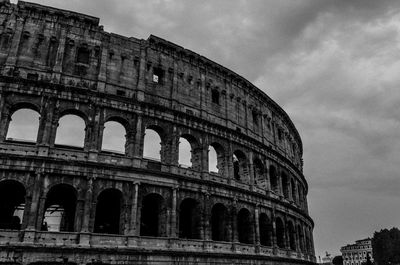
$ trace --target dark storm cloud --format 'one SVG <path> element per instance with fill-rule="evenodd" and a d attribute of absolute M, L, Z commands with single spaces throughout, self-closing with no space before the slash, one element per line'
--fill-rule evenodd
<path fill-rule="evenodd" d="M 326 250 L 337 253 L 340 246 L 372 234 L 374 230 L 400 224 L 400 214 L 392 209 L 399 208 L 400 166 L 400 74 L 400 1 L 354 0 L 216 0 L 212 1 L 176 0 L 123 1 L 95 0 L 58 0 L 34 0 L 36 2 L 89 14 L 99 17 L 106 30 L 128 36 L 147 38 L 151 33 L 160 36 L 203 55 L 235 71 L 257 85 L 281 105 L 289 113 L 300 133 L 304 143 L 305 174 L 310 186 L 309 199 L 310 212 L 316 223 L 315 236 L 317 256 Z"/>

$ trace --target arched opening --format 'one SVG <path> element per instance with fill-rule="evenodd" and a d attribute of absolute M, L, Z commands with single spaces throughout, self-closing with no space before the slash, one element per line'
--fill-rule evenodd
<path fill-rule="evenodd" d="M 122 231 L 121 226 L 121 217 L 122 213 L 123 197 L 121 191 L 114 189 L 106 189 L 100 193 L 97 199 L 96 211 L 94 229 L 94 233 L 113 234 L 121 234 Z"/>
<path fill-rule="evenodd" d="M 185 167 L 192 167 L 192 148 L 190 143 L 186 138 L 182 137 L 180 137 L 179 140 L 179 165 Z"/>
<path fill-rule="evenodd" d="M 155 130 L 151 128 L 147 128 L 145 131 L 144 141 L 143 152 L 143 158 L 159 161 L 161 161 L 161 153 L 162 141 L 159 133 Z"/>
<path fill-rule="evenodd" d="M 303 190 L 301 185 L 299 183 L 297 187 L 298 197 L 298 202 L 300 206 L 301 207 L 302 207 L 303 201 Z"/>
<path fill-rule="evenodd" d="M 74 231 L 74 225 L 76 205 L 77 198 L 76 197 L 76 192 L 75 188 L 69 185 L 65 184 L 60 184 L 52 187 L 47 194 L 45 205 L 45 210 L 41 230 L 46 231 Z"/>
<path fill-rule="evenodd" d="M 298 225 L 297 227 L 297 231 L 299 242 L 299 247 L 301 252 L 304 252 L 304 235 L 301 225 Z"/>
<path fill-rule="evenodd" d="M 247 159 L 244 153 L 238 150 L 236 150 L 233 155 L 234 176 L 235 179 L 246 183 L 248 182 L 247 171 Z"/>
<path fill-rule="evenodd" d="M 113 121 L 109 121 L 104 124 L 103 136 L 102 145 L 102 151 L 104 151 L 116 153 L 125 154 L 126 134 L 126 132 L 125 127 L 118 122 Z"/>
<path fill-rule="evenodd" d="M 166 228 L 165 226 L 167 221 L 166 214 L 166 210 L 164 204 L 164 200 L 162 196 L 158 194 L 153 193 L 147 195 L 143 198 L 141 210 L 141 222 L 140 235 L 143 236 L 161 237 L 166 235 Z"/>
<path fill-rule="evenodd" d="M 292 198 L 294 202 L 297 202 L 297 198 L 296 185 L 295 181 L 292 177 L 291 180 L 291 190 Z"/>
<path fill-rule="evenodd" d="M 296 250 L 296 231 L 294 226 L 292 222 L 290 221 L 289 220 L 287 228 L 288 226 L 289 245 L 290 249 L 294 251 Z"/>
<path fill-rule="evenodd" d="M 224 169 L 224 150 L 220 144 L 216 143 L 212 143 L 209 147 L 209 151 L 208 155 L 209 155 L 208 159 L 209 163 L 209 172 L 212 172 L 222 174 Z"/>
<path fill-rule="evenodd" d="M 85 124 L 84 120 L 80 117 L 76 115 L 70 114 L 63 116 L 59 119 L 56 137 L 55 144 L 81 148 L 84 147 L 85 133 Z"/>
<path fill-rule="evenodd" d="M 220 105 L 220 94 L 218 90 L 217 89 L 214 89 L 211 91 L 211 95 L 212 103 L 219 105 Z"/>
<path fill-rule="evenodd" d="M 260 237 L 260 244 L 264 246 L 272 246 L 272 232 L 273 228 L 272 223 L 268 217 L 266 213 L 261 213 L 259 216 Z"/>
<path fill-rule="evenodd" d="M 279 218 L 276 218 L 276 230 L 277 246 L 280 248 L 285 248 L 285 230 L 283 221 Z"/>
<path fill-rule="evenodd" d="M 250 211 L 244 208 L 242 208 L 238 213 L 237 217 L 237 221 L 238 237 L 240 243 L 251 244 L 255 243 L 254 242 L 254 238 L 253 227 L 252 217 Z"/>
<path fill-rule="evenodd" d="M 284 172 L 282 172 L 281 176 L 282 186 L 283 196 L 287 199 L 289 199 L 289 180 L 287 174 Z"/>
<path fill-rule="evenodd" d="M 80 63 L 85 64 L 89 64 L 90 54 L 90 52 L 86 46 L 82 46 L 77 49 L 77 62 Z"/>
<path fill-rule="evenodd" d="M 223 204 L 219 203 L 218 203 L 213 206 L 211 213 L 211 220 L 212 236 L 212 240 L 215 241 L 229 241 L 228 236 L 228 227 L 229 218 L 227 209 Z"/>
<path fill-rule="evenodd" d="M 271 190 L 276 193 L 280 192 L 279 191 L 278 180 L 277 174 L 277 171 L 275 167 L 271 165 L 270 168 L 270 182 Z"/>
<path fill-rule="evenodd" d="M 312 247 L 311 234 L 311 230 L 308 228 L 306 228 L 306 251 L 307 253 L 311 253 L 313 252 Z"/>
<path fill-rule="evenodd" d="M 199 208 L 199 203 L 193 199 L 190 198 L 183 200 L 180 206 L 179 217 L 179 237 L 181 238 L 196 239 L 200 239 L 201 231 L 201 223 L 200 225 L 201 217 L 201 212 Z"/>
<path fill-rule="evenodd" d="M 23 214 L 25 207 L 25 198 L 26 192 L 24 186 L 20 183 L 16 181 L 12 180 L 5 180 L 0 183 L 0 229 L 13 229 L 17 230 L 21 229 Z"/>
<path fill-rule="evenodd" d="M 25 109 L 20 109 L 16 111 L 12 114 L 7 133 L 6 139 L 12 141 L 37 142 L 37 137 L 39 126 L 40 114 L 34 110 L 23 108 Z"/>
<path fill-rule="evenodd" d="M 255 183 L 259 186 L 263 188 L 266 188 L 266 182 L 264 166 L 261 160 L 257 158 L 253 160 L 254 170 L 254 177 Z"/>

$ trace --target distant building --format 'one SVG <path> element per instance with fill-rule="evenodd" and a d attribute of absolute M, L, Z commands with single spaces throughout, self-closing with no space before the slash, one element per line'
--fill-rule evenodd
<path fill-rule="evenodd" d="M 367 256 L 371 257 L 370 258 L 373 263 L 372 252 L 372 241 L 369 237 L 365 239 L 356 241 L 355 244 L 347 245 L 342 247 L 341 250 L 343 261 L 343 265 L 361 265 L 362 263 L 367 261 Z"/>
<path fill-rule="evenodd" d="M 332 259 L 333 259 L 331 254 L 330 253 L 326 252 L 324 257 L 322 257 L 322 261 L 320 256 L 319 258 L 319 264 L 327 265 L 331 265 L 332 263 Z"/>

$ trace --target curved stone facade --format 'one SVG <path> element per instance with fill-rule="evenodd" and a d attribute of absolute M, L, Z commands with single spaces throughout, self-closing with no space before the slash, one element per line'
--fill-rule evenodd
<path fill-rule="evenodd" d="M 288 116 L 275 102 L 245 79 L 226 68 L 202 56 L 153 35 L 146 40 L 125 37 L 103 31 L 98 18 L 21 1 L 16 4 L 2 1 L 0 8 L 0 262 L 10 264 L 89 264 L 93 263 L 116 264 L 311 264 L 315 262 L 312 232 L 314 223 L 308 214 L 306 196 L 309 188 L 302 172 L 302 144 L 299 134 Z M 26 108 L 39 115 L 36 141 L 19 140 L 7 137 L 13 114 Z M 75 116 L 84 121 L 84 143 L 80 147 L 56 144 L 60 119 L 67 116 Z M 125 131 L 124 153 L 104 150 L 102 146 L 105 124 L 111 121 L 121 124 Z M 147 130 L 155 131 L 161 140 L 159 160 L 143 157 Z M 190 143 L 191 166 L 179 165 L 180 138 Z M 209 170 L 210 146 L 216 153 L 216 172 Z M 48 222 L 58 220 L 58 227 L 49 229 Z"/>

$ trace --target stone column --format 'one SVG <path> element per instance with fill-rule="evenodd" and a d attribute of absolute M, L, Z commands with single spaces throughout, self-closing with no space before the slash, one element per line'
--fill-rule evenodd
<path fill-rule="evenodd" d="M 255 238 L 256 252 L 259 252 L 260 242 L 260 232 L 259 215 L 259 207 L 257 204 L 254 213 L 255 231 Z"/>
<path fill-rule="evenodd" d="M 254 171 L 253 156 L 253 152 L 249 152 L 248 155 L 248 168 L 250 183 L 250 188 L 253 189 L 255 184 Z"/>
<path fill-rule="evenodd" d="M 171 222 L 170 233 L 170 237 L 176 238 L 177 236 L 177 192 L 178 188 L 177 187 L 173 187 L 172 192 L 172 204 L 171 217 L 170 224 Z"/>
<path fill-rule="evenodd" d="M 231 234 L 232 242 L 234 243 L 239 242 L 238 236 L 237 221 L 237 200 L 238 199 L 234 198 L 232 203 L 231 212 Z"/>
<path fill-rule="evenodd" d="M 29 218 L 27 224 L 27 230 L 36 230 L 36 224 L 38 217 L 38 210 L 40 203 L 40 196 L 42 189 L 42 173 L 38 171 L 35 174 L 32 191 L 32 199 L 29 211 L 28 218 Z"/>
<path fill-rule="evenodd" d="M 6 74 L 16 65 L 19 47 L 20 42 L 22 33 L 24 29 L 24 19 L 21 17 L 16 17 L 16 18 L 13 37 L 11 41 L 10 49 L 6 60 L 5 65 L 3 72 L 4 75 L 8 75 Z"/>
<path fill-rule="evenodd" d="M 134 190 L 133 199 L 131 207 L 130 227 L 129 235 L 136 236 L 140 235 L 138 233 L 139 230 L 138 227 L 137 227 L 139 223 L 137 211 L 138 211 L 138 195 L 140 182 L 135 182 L 133 183 L 134 187 Z"/>
<path fill-rule="evenodd" d="M 84 199 L 78 199 L 76 205 L 75 209 L 74 226 L 74 231 L 80 231 L 82 226 L 82 221 L 84 213 L 84 209 L 83 209 L 85 201 Z"/>
<path fill-rule="evenodd" d="M 146 69 L 147 45 L 147 41 L 143 40 L 140 45 L 140 50 L 139 69 L 138 74 L 137 93 L 137 100 L 140 101 L 144 101 L 144 92 L 146 84 L 146 80 L 145 74 L 146 76 Z"/>
<path fill-rule="evenodd" d="M 57 51 L 55 63 L 53 69 L 52 78 L 53 82 L 58 83 L 60 82 L 62 71 L 62 67 L 65 50 L 66 41 L 66 37 L 67 33 L 65 28 L 62 28 L 61 30 L 58 48 Z"/>
<path fill-rule="evenodd" d="M 225 171 L 226 173 L 226 178 L 228 179 L 228 183 L 230 183 L 234 178 L 234 171 L 233 158 L 232 145 L 231 141 L 229 141 L 228 148 L 229 149 L 225 151 L 226 153 L 226 158 L 227 170 Z"/>
<path fill-rule="evenodd" d="M 87 185 L 87 190 L 85 194 L 84 208 L 83 213 L 83 217 L 81 231 L 86 233 L 90 232 L 89 230 L 92 210 L 93 206 L 92 199 L 93 201 L 93 178 L 90 177 L 88 180 Z"/>
<path fill-rule="evenodd" d="M 97 81 L 97 88 L 99 92 L 105 92 L 105 86 L 107 79 L 107 62 L 109 54 L 108 47 L 103 46 L 102 49 L 101 53 L 101 57 L 99 71 Z"/>
<path fill-rule="evenodd" d="M 202 223 L 203 223 L 202 227 L 203 231 L 203 240 L 207 240 L 205 241 L 211 240 L 211 233 L 212 233 L 210 225 L 211 214 L 210 201 L 210 195 L 208 192 L 204 191 L 203 192 L 203 212 L 202 219 L 203 217 Z"/>
<path fill-rule="evenodd" d="M 273 253 L 276 254 L 277 252 L 277 247 L 278 249 L 277 243 L 276 226 L 276 217 L 275 208 L 273 208 L 272 211 L 271 215 L 272 229 L 272 236 L 271 241 L 273 249 Z"/>
<path fill-rule="evenodd" d="M 142 117 L 141 115 L 138 115 L 136 119 L 136 124 L 135 122 L 136 128 L 134 137 L 133 148 L 133 157 L 137 157 L 139 158 L 143 157 L 143 151 L 145 132 L 145 128 L 143 128 L 143 124 Z"/>
<path fill-rule="evenodd" d="M 6 140 L 8 129 L 10 123 L 12 119 L 11 120 L 11 115 L 10 110 L 8 106 L 4 106 L 1 116 L 0 125 L 0 141 L 2 141 L 2 142 Z"/>
<path fill-rule="evenodd" d="M 137 152 L 135 146 L 135 139 L 136 133 L 134 129 L 131 129 L 127 131 L 125 136 L 126 140 L 125 147 L 125 152 L 126 156 L 131 158 L 135 156 L 135 152 Z"/>

